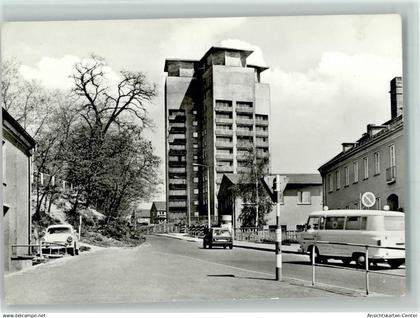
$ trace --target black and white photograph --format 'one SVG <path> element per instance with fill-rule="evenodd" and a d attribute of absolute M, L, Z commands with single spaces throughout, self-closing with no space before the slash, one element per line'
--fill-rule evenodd
<path fill-rule="evenodd" d="M 2 171 L 3 190 L 2 247 L 4 303 L 10 306 L 32 305 L 135 304 L 151 303 L 297 299 L 392 299 L 406 295 L 406 231 L 407 197 L 402 20 L 398 14 L 326 15 L 158 19 L 3 22 L 1 32 Z"/>

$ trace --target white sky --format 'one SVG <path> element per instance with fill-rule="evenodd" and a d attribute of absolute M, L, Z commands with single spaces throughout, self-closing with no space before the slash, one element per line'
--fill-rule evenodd
<path fill-rule="evenodd" d="M 142 20 L 51 22 L 20 22 L 4 24 L 2 29 L 1 52 L 3 59 L 17 58 L 23 65 L 20 71 L 25 77 L 38 79 L 46 86 L 52 88 L 65 88 L 72 84 L 68 77 L 75 62 L 94 53 L 106 59 L 112 70 L 117 71 L 122 69 L 145 72 L 150 80 L 159 85 L 159 95 L 150 107 L 150 113 L 156 124 L 155 131 L 148 133 L 159 155 L 164 157 L 164 106 L 163 91 L 165 76 L 163 70 L 165 58 L 199 59 L 211 46 L 220 45 L 255 50 L 247 62 L 269 65 L 269 70 L 263 73 L 262 81 L 271 85 L 271 154 L 272 170 L 293 173 L 316 173 L 319 166 L 341 151 L 341 143 L 354 141 L 361 136 L 369 123 L 382 123 L 390 118 L 389 82 L 393 77 L 402 75 L 401 21 L 399 15 L 367 15 L 363 16 L 320 16 L 198 19 Z M 156 199 L 164 199 L 163 191 Z"/>

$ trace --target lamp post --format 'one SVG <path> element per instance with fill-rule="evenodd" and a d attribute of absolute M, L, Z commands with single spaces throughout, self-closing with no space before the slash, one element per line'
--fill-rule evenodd
<path fill-rule="evenodd" d="M 199 166 L 204 167 L 207 169 L 207 204 L 208 222 L 208 228 L 212 227 L 211 226 L 211 222 L 210 217 L 211 219 L 210 208 L 210 184 L 209 171 L 211 166 L 206 165 L 202 164 L 194 163 L 191 165 L 195 166 Z"/>

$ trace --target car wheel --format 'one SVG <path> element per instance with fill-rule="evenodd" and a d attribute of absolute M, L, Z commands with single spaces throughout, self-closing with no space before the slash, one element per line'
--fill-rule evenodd
<path fill-rule="evenodd" d="M 68 254 L 70 254 L 72 256 L 76 255 L 75 254 L 75 249 L 73 248 L 69 248 L 68 250 Z"/>
<path fill-rule="evenodd" d="M 205 248 L 207 247 L 205 243 L 203 243 L 203 249 L 207 249 Z"/>
<path fill-rule="evenodd" d="M 229 245 L 229 249 L 232 249 L 233 247 L 233 245 Z"/>
<path fill-rule="evenodd" d="M 75 254 L 75 255 L 79 255 L 79 250 L 80 249 L 76 248 L 76 244 L 74 248 Z"/>
<path fill-rule="evenodd" d="M 212 249 L 213 245 L 212 247 L 212 244 L 209 244 L 209 248 Z"/>
<path fill-rule="evenodd" d="M 351 258 L 344 258 L 342 259 L 341 260 L 344 265 L 349 265 L 351 261 Z"/>
<path fill-rule="evenodd" d="M 321 255 L 319 255 L 319 252 L 317 247 L 315 247 L 315 251 L 314 254 L 315 252 L 314 258 L 315 256 L 315 263 L 321 263 L 322 259 Z M 313 247 L 311 246 L 309 248 L 310 258 L 310 262 L 312 265 L 313 254 L 312 256 L 313 252 Z"/>
<path fill-rule="evenodd" d="M 366 266 L 365 261 L 366 263 L 366 259 L 365 254 L 358 254 L 354 256 L 356 263 L 357 267 L 361 268 L 365 268 Z"/>
<path fill-rule="evenodd" d="M 225 249 L 228 247 L 225 245 L 222 247 Z"/>

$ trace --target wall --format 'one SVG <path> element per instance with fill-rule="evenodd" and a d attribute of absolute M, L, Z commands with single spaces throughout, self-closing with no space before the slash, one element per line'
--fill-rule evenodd
<path fill-rule="evenodd" d="M 404 209 L 405 205 L 405 193 L 404 189 L 405 183 L 405 155 L 404 157 L 405 150 L 404 145 L 403 130 L 398 130 L 386 138 L 358 152 L 349 158 L 329 167 L 328 172 L 322 174 L 325 184 L 325 205 L 332 209 L 358 208 L 360 195 L 365 192 L 373 192 L 377 198 L 381 198 L 377 202 L 376 206 L 371 208 L 382 209 L 386 202 L 387 197 L 391 194 L 396 194 L 399 198 L 399 206 Z M 395 144 L 396 164 L 396 182 L 389 184 L 386 181 L 386 170 L 389 166 L 389 145 Z M 339 190 L 334 182 L 333 186 L 334 190 L 329 193 L 329 173 L 334 173 L 338 168 L 341 173 L 341 183 Z M 380 165 L 381 169 L 380 174 L 374 176 L 374 152 L 380 152 Z M 362 159 L 367 156 L 368 157 L 369 173 L 369 178 L 363 181 L 363 164 Z M 353 161 L 359 161 L 359 182 L 353 183 Z M 344 166 L 348 166 L 350 170 L 350 182 L 349 186 L 344 186 Z"/>
<path fill-rule="evenodd" d="M 5 150 L 5 167 L 3 184 L 4 196 L 3 195 L 4 204 L 10 207 L 7 212 L 3 217 L 4 233 L 4 263 L 6 272 L 11 270 L 11 244 L 30 244 L 30 227 L 31 219 L 30 215 L 29 188 L 30 181 L 29 176 L 30 167 L 28 159 L 28 155 L 24 153 L 22 149 L 18 148 L 18 142 L 7 131 L 3 130 L 3 137 L 5 141 L 3 152 Z M 17 250 L 17 254 L 27 254 L 28 250 L 24 247 Z"/>

